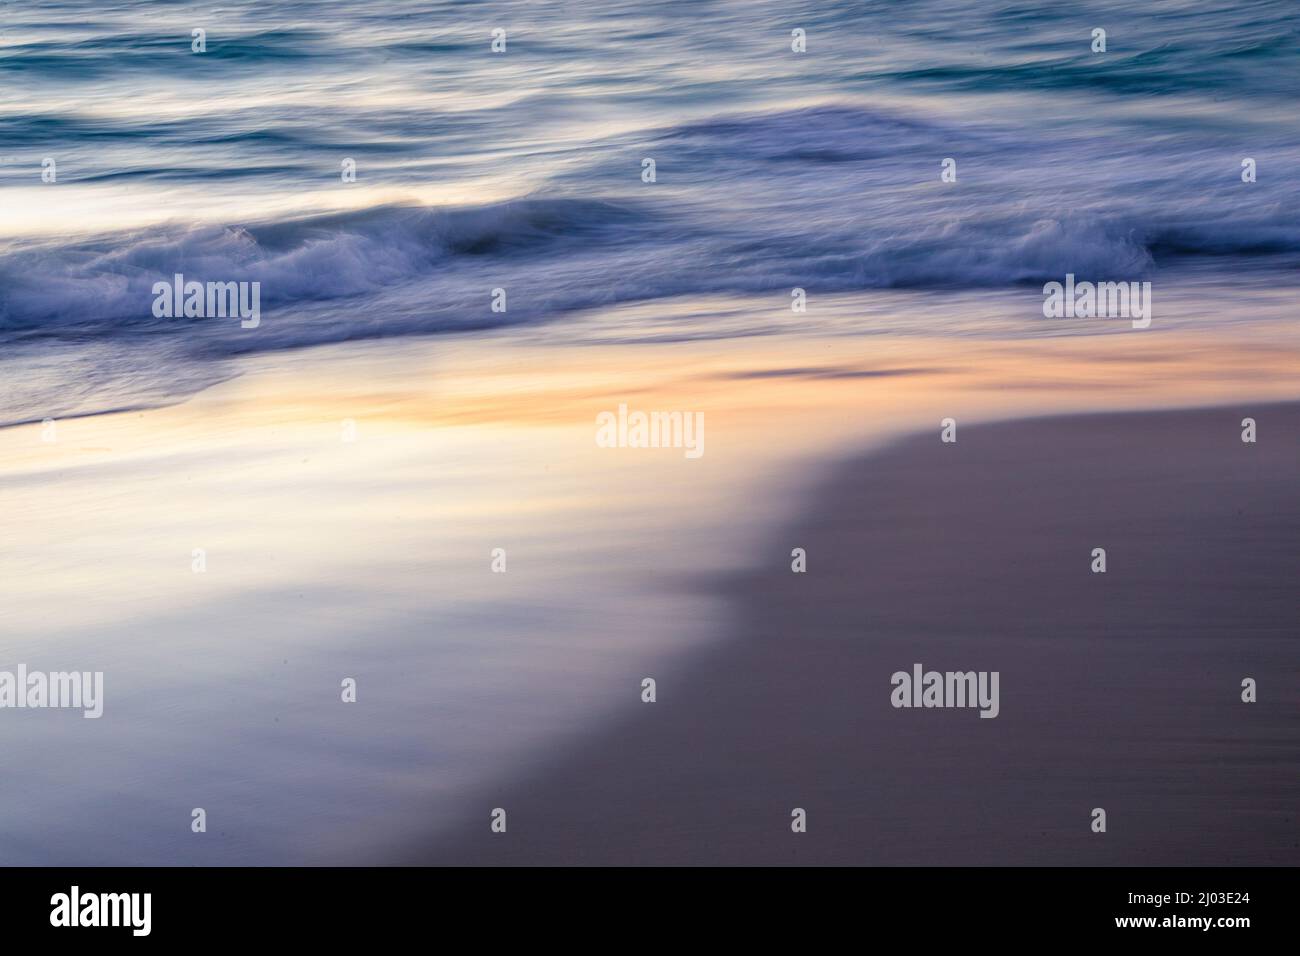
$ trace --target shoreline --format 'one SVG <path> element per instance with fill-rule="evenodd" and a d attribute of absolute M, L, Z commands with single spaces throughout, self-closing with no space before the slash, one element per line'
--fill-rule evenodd
<path fill-rule="evenodd" d="M 13 660 L 55 669 L 104 670 L 109 700 L 95 735 L 68 735 L 52 720 L 9 724 L 0 742 L 41 772 L 15 782 L 9 805 L 17 829 L 63 826 L 67 839 L 40 859 L 71 864 L 387 863 L 421 851 L 426 833 L 480 823 L 479 800 L 551 768 L 618 721 L 646 674 L 660 681 L 659 709 L 677 701 L 695 666 L 737 623 L 734 593 L 804 501 L 814 500 L 847 456 L 887 446 L 952 414 L 966 427 L 1053 412 L 1291 400 L 1286 373 L 1300 352 L 1261 329 L 1248 336 L 1177 335 L 982 341 L 859 335 L 581 345 L 501 335 L 333 346 L 241 358 L 237 376 L 174 406 L 0 431 L 4 484 L 15 501 L 3 523 L 13 546 L 0 557 Z M 674 450 L 601 449 L 594 440 L 596 416 L 626 400 L 648 409 L 691 409 L 707 415 L 708 453 L 693 461 Z M 74 787 L 76 766 L 95 766 L 101 780 L 129 780 L 130 801 L 67 799 L 62 811 L 45 797 L 50 786 Z M 197 843 L 169 825 L 166 805 L 197 799 L 220 812 L 224 832 Z M 359 679 L 359 703 L 341 705 L 337 689 L 343 676 Z M 493 574 L 487 557 L 495 547 L 508 549 L 510 574 Z M 207 570 L 194 574 L 194 549 L 204 549 Z M 17 861 L 31 851 L 11 841 L 4 849 Z M 77 826 L 67 824 L 66 807 L 82 807 Z M 826 568 L 814 551 L 810 575 Z M 921 659 L 944 671 L 960 665 Z"/>
<path fill-rule="evenodd" d="M 644 704 L 630 682 L 622 718 L 569 748 L 544 771 L 484 790 L 476 810 L 398 859 L 408 863 L 495 864 L 1277 865 L 1300 860 L 1300 760 L 1284 746 L 1300 729 L 1300 683 L 1291 667 L 1300 618 L 1296 600 L 1300 401 L 1166 410 L 1068 414 L 972 425 L 947 446 L 933 433 L 914 434 L 840 466 L 798 517 L 774 534 L 767 568 L 742 575 L 727 592 L 736 622 L 726 637 L 691 653 L 678 672 L 659 675 L 656 703 Z M 889 675 L 917 664 L 928 668 L 1001 672 L 1001 713 L 989 721 L 970 710 L 891 708 Z M 1107 547 L 1108 571 L 1094 575 L 1089 566 L 1093 546 Z M 807 550 L 808 572 L 792 574 L 789 553 L 796 545 Z M 507 809 L 508 832 L 490 833 L 489 811 Z M 1240 420 L 1258 421 L 1258 443 L 1240 441 Z M 1244 677 L 1258 681 L 1258 703 L 1239 700 Z M 1091 832 L 1092 810 L 1107 810 L 1108 832 Z M 791 811 L 807 812 L 807 833 L 791 833 Z"/>

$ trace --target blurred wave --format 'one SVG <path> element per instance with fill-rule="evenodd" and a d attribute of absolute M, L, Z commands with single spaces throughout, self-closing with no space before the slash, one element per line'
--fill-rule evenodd
<path fill-rule="evenodd" d="M 220 373 L 175 370 L 177 364 L 214 362 L 233 354 L 355 339 L 532 324 L 604 305 L 702 295 L 909 289 L 945 292 L 1036 283 L 1064 275 L 1120 279 L 1256 275 L 1267 287 L 1294 285 L 1300 262 L 1300 182 L 1288 174 L 1299 162 L 1300 20 L 1293 2 L 1260 2 L 1236 8 L 1195 0 L 1136 8 L 1110 0 L 1076 3 L 1067 12 L 1045 2 L 922 0 L 916 2 L 576 4 L 389 2 L 377 5 L 112 3 L 65 2 L 5 5 L 0 70 L 12 92 L 0 108 L 0 178 L 9 198 L 0 238 L 0 342 L 28 362 L 38 349 L 157 350 L 171 382 L 204 383 Z M 222 319 L 154 319 L 152 285 L 178 272 L 195 281 L 260 281 L 264 321 L 254 334 Z M 105 402 L 161 389 L 138 360 L 127 377 L 106 372 Z M 1259 182 L 1242 184 L 1239 163 L 1248 155 L 1259 162 Z M 58 158 L 58 184 L 40 184 L 41 159 Z M 940 183 L 940 160 L 957 159 L 958 182 Z M 790 52 L 792 28 L 808 30 L 808 53 Z M 491 30 L 507 28 L 508 52 L 490 52 Z M 357 184 L 340 181 L 340 161 L 357 160 Z M 508 312 L 491 311 L 491 289 L 508 290 Z M 1108 30 L 1106 54 L 1090 51 L 1092 29 Z M 207 53 L 191 53 L 191 31 L 207 30 Z M 49 395 L 6 395 L 6 402 L 36 406 Z M 641 181 L 644 158 L 656 160 L 656 183 Z"/>

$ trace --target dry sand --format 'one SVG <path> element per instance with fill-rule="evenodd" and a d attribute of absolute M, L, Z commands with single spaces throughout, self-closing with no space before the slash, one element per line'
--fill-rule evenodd
<path fill-rule="evenodd" d="M 957 444 L 941 444 L 937 428 L 840 468 L 802 514 L 754 560 L 763 568 L 731 584 L 735 633 L 691 659 L 682 673 L 657 673 L 658 702 L 641 703 L 639 681 L 630 674 L 626 717 L 554 760 L 543 774 L 492 788 L 464 819 L 405 862 L 477 864 L 1296 864 L 1300 853 L 1300 405 L 1258 405 L 1185 411 L 1087 415 L 960 427 Z M 889 676 L 920 662 L 928 669 L 1000 671 L 1000 716 L 985 720 L 972 709 L 894 709 Z M 489 810 L 499 806 L 509 813 L 506 834 L 489 832 Z M 1248 415 L 1258 420 L 1259 441 L 1244 445 L 1239 422 Z M 807 574 L 790 572 L 793 547 L 808 550 Z M 1091 573 L 1091 550 L 1106 548 L 1108 572 Z M 807 833 L 791 833 L 791 809 L 807 810 Z M 1258 703 L 1240 701 L 1244 677 L 1258 681 Z M 1092 809 L 1106 809 L 1107 833 L 1091 832 Z"/>

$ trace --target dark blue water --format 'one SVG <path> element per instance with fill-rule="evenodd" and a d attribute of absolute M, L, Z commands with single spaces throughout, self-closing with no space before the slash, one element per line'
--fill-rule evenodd
<path fill-rule="evenodd" d="M 429 3 L 5 3 L 0 6 L 0 335 L 7 367 L 4 422 L 170 401 L 221 377 L 231 355 L 353 339 L 544 323 L 612 303 L 717 293 L 786 297 L 796 285 L 814 294 L 913 289 L 930 294 L 1041 283 L 1064 276 L 1169 283 L 1230 277 L 1274 290 L 1295 284 L 1300 263 L 1300 8 L 1291 0 L 1240 4 L 914 0 L 906 2 Z M 253 331 L 227 320 L 154 318 L 152 284 L 180 271 L 188 280 L 261 282 L 263 324 Z M 508 290 L 507 312 L 491 311 L 491 289 Z M 944 158 L 957 160 L 957 183 L 939 181 Z M 1241 161 L 1255 159 L 1259 181 L 1242 183 Z M 193 29 L 206 29 L 206 53 L 191 52 Z M 40 181 L 44 158 L 56 160 L 57 182 Z M 807 31 L 807 52 L 791 51 L 793 29 Z M 1106 53 L 1092 52 L 1093 29 L 1106 29 Z M 506 52 L 492 52 L 493 29 L 506 30 Z M 342 163 L 356 161 L 356 182 L 342 182 Z M 655 160 L 656 182 L 642 181 L 644 159 Z"/>

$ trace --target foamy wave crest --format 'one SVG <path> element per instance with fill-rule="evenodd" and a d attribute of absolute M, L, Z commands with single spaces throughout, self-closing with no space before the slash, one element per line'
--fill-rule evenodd
<path fill-rule="evenodd" d="M 1243 184 L 1217 145 L 1115 137 L 1101 143 L 1068 128 L 1042 132 L 924 120 L 879 110 L 832 106 L 697 121 L 601 144 L 590 159 L 550 178 L 542 194 L 504 203 L 458 208 L 387 206 L 312 218 L 142 232 L 26 247 L 0 255 L 0 334 L 11 339 L 115 337 L 131 333 L 181 334 L 193 353 L 209 355 L 534 322 L 604 305 L 698 294 L 760 294 L 797 287 L 835 293 L 881 289 L 971 289 L 1058 280 L 1069 271 L 1082 278 L 1131 281 L 1200 260 L 1233 259 L 1233 266 L 1288 270 L 1300 264 L 1299 186 L 1286 176 Z M 152 286 L 178 273 L 190 281 L 259 282 L 264 319 L 254 334 L 226 320 L 154 318 Z M 660 156 L 658 183 L 642 183 L 638 173 L 643 155 Z M 959 157 L 957 183 L 941 182 L 938 161 L 947 154 Z M 1300 155 L 1295 143 L 1270 144 L 1270 162 Z M 508 309 L 491 309 L 494 288 L 507 289 Z"/>
<path fill-rule="evenodd" d="M 381 207 L 358 212 L 264 224 L 155 230 L 101 237 L 72 244 L 43 243 L 0 257 L 0 330 L 31 333 L 86 332 L 111 321 L 114 329 L 176 326 L 175 321 L 154 319 L 152 286 L 182 272 L 187 280 L 260 282 L 263 305 L 308 304 L 389 291 L 413 279 L 428 276 L 457 256 L 528 256 L 597 240 L 605 233 L 623 226 L 634 230 L 638 214 L 633 206 L 585 199 L 526 199 L 488 206 L 457 209 Z"/>

